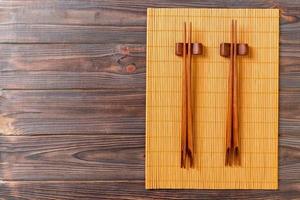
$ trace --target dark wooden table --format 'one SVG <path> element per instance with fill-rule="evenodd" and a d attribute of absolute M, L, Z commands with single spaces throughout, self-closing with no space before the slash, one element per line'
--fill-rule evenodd
<path fill-rule="evenodd" d="M 300 0 L 273 1 L 265 0 L 218 1 L 174 0 L 147 1 L 129 0 L 29 0 L 25 1 L 15 0 L 1 0 L 0 5 L 0 170 L 0 198 L 7 199 L 74 199 L 79 198 L 119 199 L 150 198 L 205 199 L 242 198 L 261 199 L 285 199 L 300 198 L 300 11 Z M 279 191 L 265 190 L 160 190 L 145 191 L 144 186 L 145 99 L 145 69 L 146 7 L 195 7 L 266 8 L 277 7 L 281 10 L 280 63 L 280 154 Z"/>

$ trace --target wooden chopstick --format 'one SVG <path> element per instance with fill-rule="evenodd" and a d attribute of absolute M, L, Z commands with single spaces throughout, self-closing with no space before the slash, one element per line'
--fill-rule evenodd
<path fill-rule="evenodd" d="M 189 158 L 190 164 L 189 166 L 193 167 L 193 159 L 194 155 L 193 146 L 193 123 L 192 125 L 193 120 L 192 93 L 191 70 L 191 59 L 192 51 L 191 53 L 192 48 L 191 43 L 192 29 L 192 25 L 193 24 L 189 23 L 188 31 L 185 23 L 184 22 L 183 45 L 183 58 L 182 81 L 182 124 L 181 131 L 182 129 L 181 138 L 181 167 L 187 167 L 187 157 Z M 186 55 L 187 52 L 187 57 Z"/>
<path fill-rule="evenodd" d="M 234 51 L 233 48 L 234 48 L 233 44 L 234 32 L 233 28 L 234 24 L 232 20 L 231 27 L 231 36 L 230 55 L 230 64 L 229 68 L 228 87 L 228 102 L 227 115 L 226 134 L 226 148 L 225 165 L 231 165 L 232 161 L 231 157 L 232 143 L 232 122 L 233 124 L 232 115 L 232 108 L 233 110 L 232 100 L 233 80 L 233 64 L 234 66 L 233 59 L 234 61 L 233 56 Z"/>
<path fill-rule="evenodd" d="M 231 28 L 231 34 L 230 57 L 230 63 L 228 83 L 228 109 L 227 113 L 226 136 L 226 150 L 225 165 L 230 165 L 235 164 L 240 165 L 240 157 L 239 136 L 239 132 L 238 109 L 238 80 L 237 57 L 237 21 L 232 19 Z"/>
<path fill-rule="evenodd" d="M 192 91 L 191 74 L 191 50 L 192 50 L 191 46 L 192 26 L 191 22 L 190 21 L 188 32 L 188 55 L 187 74 L 187 118 L 188 125 L 187 132 L 187 150 L 186 152 L 190 160 L 190 165 L 192 168 L 193 164 L 193 120 L 193 116 L 192 97 Z"/>
<path fill-rule="evenodd" d="M 238 78 L 237 59 L 237 22 L 235 19 L 234 24 L 234 34 L 233 41 L 234 45 L 233 62 L 233 146 L 234 160 L 235 164 L 240 164 L 240 159 L 239 140 L 239 135 L 238 108 Z"/>
<path fill-rule="evenodd" d="M 187 98 L 186 100 L 187 92 L 187 78 L 186 73 L 187 75 L 186 68 L 187 68 L 186 63 L 186 23 L 184 22 L 183 41 L 183 58 L 182 77 L 182 116 L 181 123 L 182 121 L 181 128 L 181 167 L 185 168 L 186 166 L 186 154 L 187 136 Z"/>

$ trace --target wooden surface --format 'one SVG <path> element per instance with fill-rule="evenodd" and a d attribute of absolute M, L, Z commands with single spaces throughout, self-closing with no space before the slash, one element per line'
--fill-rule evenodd
<path fill-rule="evenodd" d="M 299 67 L 300 61 L 300 0 L 270 1 L 266 0 L 218 1 L 166 0 L 157 1 L 117 0 L 71 0 L 30 0 L 26 1 L 10 0 L 1 0 L 0 5 L 0 175 L 0 199 L 114 199 L 155 198 L 164 199 L 175 198 L 179 199 L 220 198 L 245 199 L 295 199 L 300 197 L 300 71 Z M 151 7 L 260 7 L 264 8 L 277 7 L 281 9 L 280 61 L 280 90 L 279 191 L 262 191 L 250 190 L 246 191 L 204 190 L 166 190 L 148 191 L 144 190 L 145 73 L 146 8 Z"/>

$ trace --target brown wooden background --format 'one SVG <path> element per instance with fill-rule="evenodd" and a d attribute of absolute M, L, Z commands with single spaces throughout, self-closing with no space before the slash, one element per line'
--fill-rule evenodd
<path fill-rule="evenodd" d="M 138 198 L 216 199 L 220 198 L 285 199 L 300 198 L 300 4 L 299 0 L 272 1 L 268 0 L 214 1 L 180 0 L 141 1 L 135 0 L 28 0 L 24 1 L 12 0 L 0 0 L 0 164 L 0 199 L 64 199 L 97 198 L 101 199 Z M 279 191 L 263 190 L 159 190 L 145 191 L 144 186 L 145 84 L 146 7 L 199 7 L 264 8 L 277 7 L 281 9 L 280 65 L 280 187 Z"/>

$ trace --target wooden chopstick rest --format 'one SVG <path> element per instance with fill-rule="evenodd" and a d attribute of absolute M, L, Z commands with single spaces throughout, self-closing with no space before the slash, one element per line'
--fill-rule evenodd
<path fill-rule="evenodd" d="M 224 57 L 230 58 L 230 66 L 228 82 L 228 106 L 226 128 L 226 145 L 225 166 L 234 164 L 240 165 L 240 152 L 239 133 L 239 129 L 238 96 L 238 77 L 237 60 L 237 56 L 249 55 L 249 47 L 247 43 L 237 43 L 237 21 L 232 19 L 231 28 L 231 43 L 221 43 L 220 48 L 220 55 Z"/>
<path fill-rule="evenodd" d="M 203 53 L 203 45 L 200 43 L 191 43 L 191 54 L 194 55 L 202 55 Z M 183 43 L 176 43 L 175 52 L 176 55 L 179 56 L 183 56 Z M 186 55 L 188 52 L 188 45 L 186 42 Z"/>
<path fill-rule="evenodd" d="M 193 167 L 194 154 L 193 145 L 193 113 L 192 101 L 193 97 L 192 92 L 191 69 L 192 59 L 192 55 L 199 55 L 203 54 L 203 47 L 201 43 L 191 43 L 192 31 L 192 25 L 193 24 L 189 23 L 189 29 L 186 28 L 186 23 L 184 23 L 183 39 L 183 43 L 176 43 L 175 50 L 175 54 L 178 56 L 182 56 L 183 58 L 182 84 L 182 107 L 181 142 L 181 167 L 186 169 L 187 165 L 187 158 L 189 158 L 190 164 L 189 166 Z"/>
<path fill-rule="evenodd" d="M 237 46 L 237 55 L 240 56 L 248 55 L 249 51 L 249 47 L 247 43 L 238 43 Z M 221 43 L 220 48 L 220 55 L 224 57 L 230 57 L 230 49 L 231 43 Z"/>

